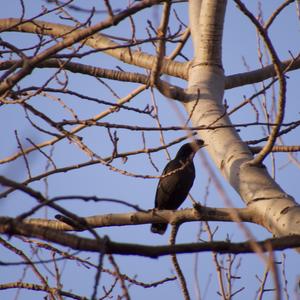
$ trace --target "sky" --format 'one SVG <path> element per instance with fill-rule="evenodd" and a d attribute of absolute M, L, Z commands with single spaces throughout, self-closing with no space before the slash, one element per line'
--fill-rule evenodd
<path fill-rule="evenodd" d="M 54 175 L 29 185 L 50 197 L 69 195 L 95 196 L 127 201 L 144 209 L 152 209 L 158 179 L 144 179 L 121 175 L 100 164 L 78 170 Z M 223 64 L 226 75 L 246 72 L 246 63 L 252 70 L 260 67 L 257 55 L 257 35 L 252 25 L 235 6 L 233 2 L 229 0 L 225 18 L 223 45 Z M 0 108 L 0 119 L 1 159 L 15 152 L 18 146 L 14 132 L 16 129 L 24 147 L 29 145 L 26 137 L 38 144 L 48 138 L 32 128 L 17 104 Z M 196 200 L 214 207 L 225 207 L 222 197 L 211 181 L 204 161 L 208 161 L 235 207 L 243 207 L 243 203 L 239 196 L 222 177 L 209 158 L 206 152 L 202 151 L 195 157 L 196 179 L 191 193 Z M 195 276 L 199 278 L 202 299 L 217 299 L 218 281 L 210 252 L 197 255 L 181 255 L 178 259 L 187 280 L 192 299 L 196 299 Z M 298 56 L 300 43 L 299 20 L 293 3 L 275 21 L 269 34 L 281 60 L 289 59 L 291 54 Z M 130 256 L 114 256 L 122 272 L 143 282 L 151 282 L 175 275 L 170 257 L 152 259 Z M 233 272 L 241 279 L 234 280 L 233 291 L 245 287 L 236 298 L 254 299 L 259 283 L 256 276 L 262 277 L 264 273 L 262 261 L 255 255 L 239 255 L 234 259 Z M 153 236 L 148 225 L 98 229 L 99 235 L 108 235 L 112 241 L 153 245 L 167 245 L 170 230 L 163 236 Z M 64 290 L 72 289 L 77 294 L 90 296 L 94 281 L 95 272 L 73 261 L 61 262 Z M 287 154 L 276 154 L 276 180 L 283 189 L 297 200 L 299 196 L 298 180 L 300 171 Z M 114 161 L 113 166 L 138 174 L 159 175 L 167 162 L 166 154 L 162 151 L 151 156 L 159 171 L 154 168 L 146 155 L 130 156 L 126 163 L 120 159 Z M 68 74 L 68 89 L 114 103 L 116 98 L 111 91 L 94 78 L 76 74 Z M 105 202 L 64 201 L 59 204 L 81 216 L 86 216 L 132 211 L 128 207 Z M 183 299 L 178 282 L 172 281 L 155 288 L 147 289 L 133 285 L 128 290 L 133 299 Z M 187 117 L 181 105 L 155 92 L 154 96 L 158 107 L 158 113 L 163 126 L 182 125 L 182 119 Z M 49 155 L 52 150 L 55 163 L 59 167 L 87 161 L 88 157 L 66 140 L 46 150 Z M 286 264 L 287 288 L 291 298 L 296 297 L 295 289 L 300 277 L 300 258 L 293 250 L 276 253 L 276 259 Z M 298 71 L 288 72 L 288 89 L 285 122 L 298 121 L 300 109 L 298 88 L 300 77 Z M 110 155 L 113 148 L 108 139 L 107 129 L 89 128 L 80 134 L 88 145 L 103 157 Z M 20 192 L 14 192 L 0 202 L 1 215 L 15 216 L 35 205 L 35 201 Z M 88 118 L 102 111 L 106 106 L 66 95 L 60 95 L 64 102 L 78 113 L 79 118 Z M 128 111 L 120 111 L 102 120 L 106 122 L 144 126 L 156 126 L 156 121 L 148 116 Z M 115 68 L 120 65 L 124 70 L 145 73 L 142 69 L 123 64 L 105 54 L 95 54 L 82 58 L 79 62 L 105 68 Z M 50 100 L 45 97 L 38 97 L 31 102 L 54 119 L 70 118 L 71 113 L 62 107 L 57 99 Z M 246 239 L 235 224 L 210 223 L 212 230 L 216 230 L 215 240 L 224 240 L 229 237 L 234 243 Z M 120 152 L 131 151 L 142 148 L 141 132 L 118 130 Z M 261 88 L 261 84 L 242 87 L 226 91 L 224 97 L 228 105 L 232 108 Z M 23 159 L 21 158 L 7 165 L 0 165 L 0 174 L 21 182 L 28 177 Z M 148 18 L 157 27 L 160 15 L 159 9 L 155 8 L 134 17 L 138 38 L 145 37 Z M 181 226 L 177 243 L 195 242 L 202 224 L 189 223 Z M 35 44 L 36 38 L 29 34 L 3 33 L 0 38 L 22 48 Z M 22 82 L 22 86 L 42 85 L 54 70 L 36 70 Z M 0 267 L 0 283 L 17 281 L 22 275 L 22 267 Z M 21 13 L 20 1 L 10 0 L 0 12 L 0 18 L 19 17 Z M 47 161 L 41 154 L 28 155 L 33 175 L 41 174 L 47 167 Z M 232 116 L 232 123 L 253 122 L 256 116 L 252 107 L 247 107 Z M 257 126 L 241 128 L 239 133 L 244 140 L 264 137 L 265 129 Z M 26 19 L 39 13 L 43 5 L 52 6 L 43 1 L 33 1 L 24 0 Z M 132 91 L 137 85 L 106 80 L 121 98 Z M 147 90 L 129 104 L 140 109 L 153 104 L 152 94 Z M 126 20 L 122 25 L 105 31 L 105 33 L 130 38 L 130 25 Z M 282 1 L 262 1 L 263 16 L 265 21 Z M 148 148 L 160 145 L 159 132 L 144 132 Z M 259 241 L 272 235 L 259 226 L 246 224 Z M 176 11 L 182 22 L 188 24 L 187 4 L 183 3 L 176 6 Z M 298 145 L 299 128 L 293 133 L 282 138 L 287 145 Z M 19 258 L 0 247 L 1 261 L 16 262 Z M 103 8 L 103 1 L 75 1 L 78 6 Z M 56 212 L 49 210 L 41 210 L 34 217 L 53 218 Z M 266 100 L 266 107 L 272 106 L 272 89 L 266 99 L 256 99 L 256 108 Z M 185 134 L 184 132 L 169 132 L 165 135 L 166 143 Z M 57 15 L 50 14 L 42 20 L 69 24 Z M 258 13 L 258 2 L 249 0 L 244 2 L 254 14 Z M 4 299 L 14 299 L 17 290 L 8 290 L 0 292 Z M 100 285 L 109 288 L 112 278 L 103 272 Z M 97 264 L 98 256 L 82 252 L 81 257 Z M 168 77 L 163 77 L 171 82 L 185 88 L 185 81 Z M 188 43 L 183 52 L 188 58 L 192 57 L 191 43 Z M 31 292 L 21 290 L 18 299 L 29 299 Z M 30 271 L 26 271 L 25 282 L 37 281 Z M 10 238 L 10 242 L 23 248 L 25 244 L 16 238 Z M 86 15 L 72 11 L 72 15 L 82 21 L 86 19 Z M 153 54 L 152 44 L 142 45 L 142 50 Z M 268 171 L 272 173 L 272 157 L 265 161 Z M 168 150 L 173 158 L 180 146 L 176 145 Z M 104 18 L 103 14 L 96 14 L 91 21 L 95 23 Z M 120 7 L 125 1 L 114 1 L 114 8 Z M 40 250 L 38 254 L 49 258 L 47 250 Z M 29 246 L 25 246 L 29 254 L 38 259 Z M 179 27 L 179 22 L 172 16 L 172 25 Z M 186 200 L 182 207 L 191 207 L 191 201 Z M 49 281 L 55 286 L 55 279 L 49 275 Z M 269 292 L 264 299 L 272 299 L 273 294 Z M 104 266 L 112 268 L 105 257 Z M 61 73 L 58 78 L 63 82 L 66 78 Z M 219 256 L 226 264 L 228 256 Z M 272 281 L 268 280 L 267 287 L 272 288 Z M 47 266 L 54 273 L 53 264 Z M 44 273 L 47 267 L 39 265 Z M 199 266 L 195 272 L 195 259 Z M 268 60 L 263 52 L 263 62 Z M 201 238 L 206 239 L 207 235 L 202 233 Z M 168 53 L 175 47 L 171 44 Z M 104 292 L 99 288 L 99 297 Z M 265 120 L 262 113 L 259 120 Z M 282 277 L 282 263 L 279 267 Z M 32 118 L 39 124 L 37 118 Z"/>

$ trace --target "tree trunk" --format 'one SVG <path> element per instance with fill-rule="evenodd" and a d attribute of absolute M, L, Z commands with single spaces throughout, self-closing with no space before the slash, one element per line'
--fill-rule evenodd
<path fill-rule="evenodd" d="M 300 208 L 291 196 L 287 195 L 277 183 L 272 179 L 263 165 L 253 165 L 249 163 L 253 158 L 252 154 L 245 143 L 241 139 L 235 129 L 231 125 L 230 119 L 225 113 L 225 109 L 222 103 L 224 88 L 224 72 L 222 66 L 221 52 L 223 25 L 226 6 L 226 0 L 205 0 L 201 1 L 194 0 L 190 2 L 190 23 L 195 55 L 189 76 L 188 85 L 188 101 L 184 104 L 194 126 L 227 126 L 212 130 L 202 130 L 198 132 L 208 145 L 207 149 L 211 157 L 224 176 L 239 194 L 244 202 L 252 211 L 258 224 L 262 225 L 276 236 L 295 234 L 300 234 Z"/>

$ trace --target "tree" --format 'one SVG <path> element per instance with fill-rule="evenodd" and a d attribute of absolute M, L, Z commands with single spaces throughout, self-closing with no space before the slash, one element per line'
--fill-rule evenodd
<path fill-rule="evenodd" d="M 295 250 L 282 250 L 300 246 L 300 207 L 291 195 L 298 197 L 296 172 L 299 162 L 295 153 L 300 149 L 296 138 L 299 124 L 296 85 L 300 63 L 297 40 L 297 1 L 282 1 L 266 5 L 259 2 L 257 18 L 253 2 L 204 0 L 176 1 L 146 1 L 89 3 L 71 0 L 64 2 L 50 0 L 40 6 L 24 1 L 9 2 L 8 8 L 14 8 L 15 18 L 1 19 L 2 72 L 0 85 L 3 144 L 0 179 L 2 206 L 6 213 L 0 220 L 2 266 L 8 274 L 0 285 L 3 295 L 12 295 L 17 287 L 21 297 L 46 292 L 48 298 L 101 299 L 119 296 L 124 299 L 168 296 L 189 299 L 215 298 L 217 292 L 221 298 L 246 297 L 266 298 L 272 293 L 276 299 L 297 295 L 296 262 L 299 258 Z M 193 139 L 196 134 L 205 140 L 211 161 L 201 152 L 192 196 L 185 201 L 184 208 L 193 203 L 192 208 L 175 211 L 153 211 L 155 188 L 160 172 L 185 139 Z M 152 236 L 148 225 L 154 223 L 169 222 L 169 246 L 165 237 Z M 294 37 L 283 42 L 285 21 Z M 255 68 L 254 50 L 258 55 L 258 68 L 253 71 L 247 70 L 249 62 Z M 252 46 L 241 64 L 244 49 L 242 43 Z M 169 274 L 171 256 L 176 276 Z M 237 67 L 237 59 L 240 73 L 225 76 Z M 179 282 L 182 292 L 179 297 L 175 279 Z M 234 59 L 225 60 L 233 51 Z M 239 194 L 231 191 L 229 185 Z"/>

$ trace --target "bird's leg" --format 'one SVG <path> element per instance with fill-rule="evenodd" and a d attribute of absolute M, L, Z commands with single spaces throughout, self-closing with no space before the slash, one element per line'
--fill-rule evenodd
<path fill-rule="evenodd" d="M 193 208 L 199 213 L 201 213 L 202 209 L 203 206 L 198 202 L 194 202 L 193 204 Z"/>
<path fill-rule="evenodd" d="M 201 203 L 196 201 L 190 193 L 188 195 L 191 201 L 192 201 L 193 207 L 195 209 L 200 211 L 201 207 L 202 207 Z"/>

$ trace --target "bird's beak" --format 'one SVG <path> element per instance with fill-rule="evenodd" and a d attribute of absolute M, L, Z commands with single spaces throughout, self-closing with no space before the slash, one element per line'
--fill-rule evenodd
<path fill-rule="evenodd" d="M 207 146 L 207 144 L 206 144 L 201 140 L 197 142 L 194 144 L 195 149 L 194 147 L 194 152 L 196 152 L 200 149 Z"/>
<path fill-rule="evenodd" d="M 199 140 L 198 144 L 196 141 L 196 143 L 199 148 L 199 149 L 203 147 L 206 147 L 208 145 L 206 144 L 205 144 L 203 140 Z"/>

